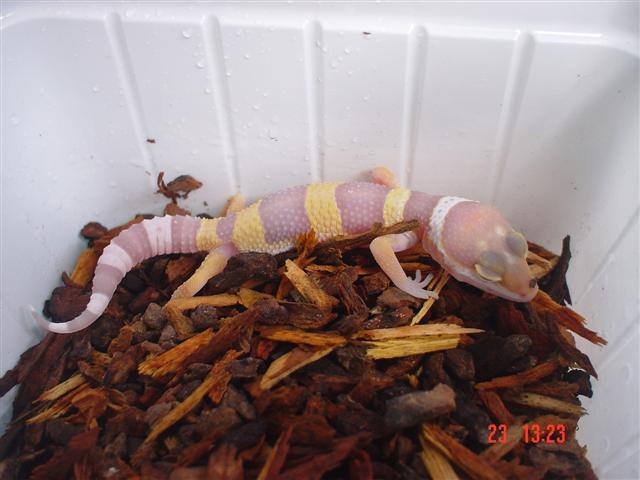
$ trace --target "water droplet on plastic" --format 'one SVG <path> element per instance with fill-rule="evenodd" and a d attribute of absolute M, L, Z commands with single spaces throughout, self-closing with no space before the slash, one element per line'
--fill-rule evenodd
<path fill-rule="evenodd" d="M 251 58 L 251 54 L 249 53 L 245 53 L 244 56 L 244 58 L 248 60 L 249 59 Z"/>
<path fill-rule="evenodd" d="M 253 111 L 254 110 L 256 111 L 260 109 L 260 106 L 258 105 L 253 105 L 252 109 L 253 107 Z"/>
<path fill-rule="evenodd" d="M 351 49 L 349 47 L 345 47 L 344 49 L 344 53 L 348 55 L 349 54 L 351 53 Z"/>
<path fill-rule="evenodd" d="M 186 39 L 187 39 L 191 38 L 193 34 L 191 29 L 186 29 L 182 30 L 182 36 Z"/>
<path fill-rule="evenodd" d="M 100 91 L 100 89 L 99 84 L 98 86 L 97 84 L 93 86 L 92 89 L 93 92 L 96 93 Z"/>
<path fill-rule="evenodd" d="M 328 48 L 327 47 L 323 47 L 322 50 L 322 52 L 326 54 L 328 52 Z"/>
<path fill-rule="evenodd" d="M 264 98 L 265 96 L 265 98 L 269 96 L 269 92 L 263 92 L 264 93 L 262 94 Z"/>
<path fill-rule="evenodd" d="M 369 95 L 365 95 L 364 97 L 363 95 L 363 99 L 365 102 L 369 100 L 370 98 L 370 96 Z"/>
<path fill-rule="evenodd" d="M 18 125 L 20 122 L 20 118 L 16 115 L 12 115 L 10 119 L 12 125 Z"/>
<path fill-rule="evenodd" d="M 334 60 L 334 61 L 331 62 L 331 67 L 332 69 L 336 69 L 338 66 L 338 62 Z"/>
<path fill-rule="evenodd" d="M 232 73 L 231 71 L 227 71 L 226 74 L 227 77 L 231 77 Z"/>
<path fill-rule="evenodd" d="M 207 88 L 204 89 L 204 93 L 208 95 L 209 93 L 210 95 L 212 91 L 211 89 L 207 87 Z"/>
<path fill-rule="evenodd" d="M 322 45 L 321 41 L 320 40 L 316 40 L 315 43 L 316 47 L 321 47 Z"/>
<path fill-rule="evenodd" d="M 200 69 L 204 68 L 204 62 L 200 60 L 196 63 L 196 67 Z"/>

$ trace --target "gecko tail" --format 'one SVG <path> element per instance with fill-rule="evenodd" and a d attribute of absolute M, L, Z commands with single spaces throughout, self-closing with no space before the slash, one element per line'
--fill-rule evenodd
<path fill-rule="evenodd" d="M 84 329 L 93 323 L 100 316 L 93 312 L 86 310 L 72 321 L 57 323 L 46 320 L 42 314 L 37 311 L 32 305 L 25 306 L 26 313 L 30 315 L 42 329 L 55 333 L 68 334 Z"/>
<path fill-rule="evenodd" d="M 77 317 L 67 322 L 56 323 L 49 322 L 31 307 L 30 313 L 40 326 L 49 331 L 56 333 L 72 333 L 86 328 L 98 319 L 106 309 L 119 283 L 134 266 L 147 259 L 158 255 L 174 253 L 193 253 L 198 251 L 196 239 L 202 219 L 185 216 L 165 216 L 147 219 L 128 228 L 112 239 L 98 260 L 93 279 L 92 290 L 89 302 L 85 310 Z"/>

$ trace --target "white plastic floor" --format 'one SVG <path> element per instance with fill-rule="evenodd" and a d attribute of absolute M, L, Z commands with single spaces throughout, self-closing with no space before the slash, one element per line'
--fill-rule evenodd
<path fill-rule="evenodd" d="M 574 253 L 569 281 L 576 307 L 610 342 L 605 350 L 584 345 L 600 374 L 593 399 L 585 401 L 590 413 L 580 424 L 580 440 L 588 444 L 589 456 L 602 478 L 640 478 L 639 374 L 638 187 L 638 3 L 575 3 L 451 4 L 429 3 L 235 4 L 4 2 L 1 10 L 2 150 L 0 374 L 15 364 L 20 353 L 42 335 L 21 314 L 23 304 L 41 305 L 58 281 L 61 270 L 69 270 L 83 243 L 75 234 L 85 222 L 96 219 L 109 226 L 126 221 L 134 211 L 161 212 L 161 201 L 152 195 L 157 172 L 193 174 L 206 185 L 188 199 L 191 210 L 215 212 L 238 189 L 252 199 L 282 187 L 324 179 L 351 179 L 379 164 L 393 168 L 406 185 L 424 191 L 465 196 L 497 204 L 527 237 L 557 251 L 564 234 L 571 234 Z M 2 424 L 10 418 L 10 397 L 0 407 Z"/>

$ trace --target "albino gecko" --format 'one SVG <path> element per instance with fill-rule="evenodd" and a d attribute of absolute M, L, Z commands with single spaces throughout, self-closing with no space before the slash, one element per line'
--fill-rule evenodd
<path fill-rule="evenodd" d="M 530 301 L 537 293 L 538 287 L 530 272 L 526 261 L 527 243 L 523 235 L 515 231 L 496 208 L 459 197 L 429 195 L 396 186 L 387 169 L 375 169 L 374 177 L 375 182 L 321 183 L 292 187 L 270 195 L 247 207 L 224 217 L 205 219 L 183 216 L 164 216 L 145 220 L 128 228 L 115 237 L 102 253 L 95 270 L 90 300 L 85 310 L 73 320 L 62 323 L 48 322 L 39 315 L 33 315 L 44 328 L 57 333 L 71 333 L 88 327 L 104 312 L 118 284 L 129 270 L 144 260 L 161 254 L 209 251 L 198 270 L 174 292 L 172 298 L 194 296 L 208 280 L 223 270 L 229 258 L 240 252 L 265 252 L 275 254 L 291 249 L 299 235 L 313 229 L 321 240 L 340 235 L 364 232 L 377 223 L 389 226 L 402 221 L 419 220 L 420 227 L 414 231 L 377 237 L 371 242 L 370 249 L 380 267 L 398 288 L 416 297 L 423 298 L 436 297 L 435 293 L 424 289 L 431 277 L 422 280 L 419 270 L 413 280 L 405 274 L 395 254 L 421 242 L 425 251 L 456 279 L 503 298 L 520 302 Z"/>

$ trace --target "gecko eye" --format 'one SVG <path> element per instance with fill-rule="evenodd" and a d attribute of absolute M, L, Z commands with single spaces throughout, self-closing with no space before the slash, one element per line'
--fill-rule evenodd
<path fill-rule="evenodd" d="M 506 268 L 506 260 L 504 256 L 496 252 L 490 251 L 485 251 L 480 256 L 477 263 L 475 265 L 475 269 L 478 274 L 485 279 L 490 281 L 497 282 L 501 280 Z"/>
<path fill-rule="evenodd" d="M 514 231 L 510 231 L 506 236 L 506 243 L 508 248 L 515 254 L 520 257 L 524 257 L 527 255 L 528 247 L 525 237 L 521 233 Z"/>

